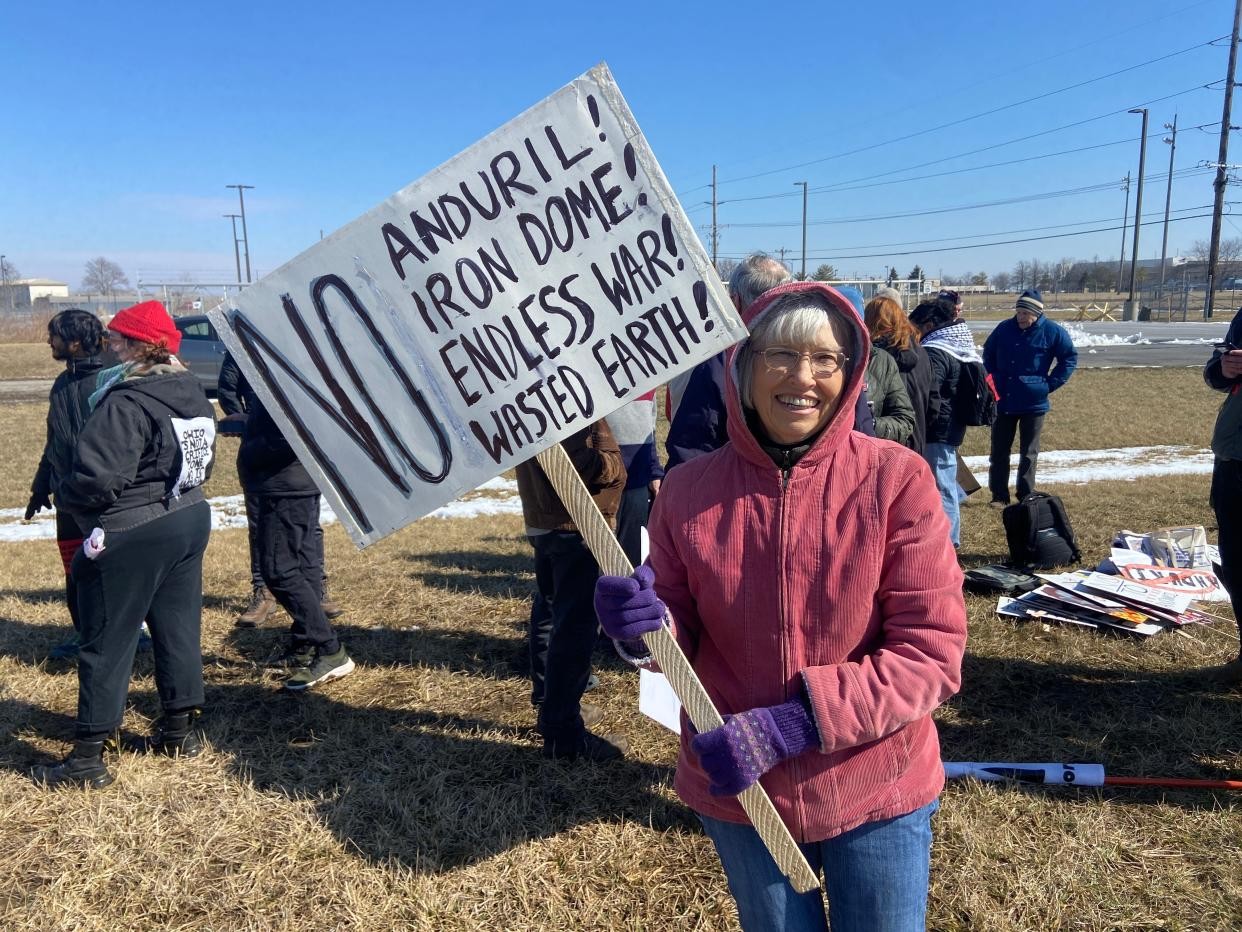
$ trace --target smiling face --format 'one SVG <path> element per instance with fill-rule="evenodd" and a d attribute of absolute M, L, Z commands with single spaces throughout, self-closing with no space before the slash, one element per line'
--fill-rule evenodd
<path fill-rule="evenodd" d="M 811 340 L 802 345 L 776 344 L 756 349 L 751 363 L 752 369 L 749 387 L 749 401 L 770 439 L 782 445 L 795 445 L 805 441 L 823 429 L 836 411 L 846 380 L 846 354 L 843 341 L 832 321 L 827 316 Z M 824 369 L 832 367 L 835 357 L 836 369 L 829 374 L 822 374 Z"/>

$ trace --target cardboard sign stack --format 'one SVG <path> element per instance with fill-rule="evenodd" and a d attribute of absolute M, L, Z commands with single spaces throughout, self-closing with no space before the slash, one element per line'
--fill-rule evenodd
<path fill-rule="evenodd" d="M 1053 622 L 1146 637 L 1187 624 L 1210 624 L 1215 618 L 1191 607 L 1194 601 L 1215 601 L 1229 598 L 1211 568 L 1211 551 L 1202 528 L 1176 528 L 1143 535 L 1123 530 L 1118 536 L 1110 557 L 1099 568 L 1108 572 L 1083 570 L 1058 574 L 1038 574 L 1045 584 L 1016 598 L 1000 597 L 997 609 L 998 616 Z"/>

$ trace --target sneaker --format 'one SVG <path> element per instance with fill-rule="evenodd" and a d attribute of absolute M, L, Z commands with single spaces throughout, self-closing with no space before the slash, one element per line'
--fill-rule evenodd
<path fill-rule="evenodd" d="M 297 668 L 284 684 L 284 688 L 291 691 L 303 691 L 321 683 L 346 676 L 356 667 L 342 645 L 335 654 L 324 654 L 316 649 L 313 661 L 309 665 Z"/>
<path fill-rule="evenodd" d="M 76 632 L 72 639 L 52 648 L 49 653 L 49 658 L 60 660 L 76 660 L 79 654 L 80 648 L 80 642 L 79 637 Z"/>
<path fill-rule="evenodd" d="M 608 735 L 597 735 L 589 731 L 584 731 L 580 736 L 567 739 L 545 739 L 542 753 L 545 758 L 569 761 L 583 760 L 593 762 L 606 762 L 623 758 L 628 751 L 628 743 L 624 738 Z"/>
<path fill-rule="evenodd" d="M 153 650 L 153 644 L 148 625 L 145 620 L 140 627 L 139 637 L 137 647 L 138 652 L 147 652 Z"/>
<path fill-rule="evenodd" d="M 597 675 L 593 673 L 591 673 L 588 678 L 587 682 L 584 687 L 584 692 L 593 690 L 599 686 L 599 679 Z"/>
<path fill-rule="evenodd" d="M 264 662 L 263 666 L 268 669 L 290 671 L 310 666 L 315 661 L 315 649 L 307 644 L 298 646 L 288 646 L 280 653 L 274 655 Z"/>
<path fill-rule="evenodd" d="M 261 585 L 254 588 L 251 599 L 245 611 L 237 618 L 236 623 L 237 627 L 258 627 L 266 622 L 279 611 L 279 604 L 266 586 Z"/>

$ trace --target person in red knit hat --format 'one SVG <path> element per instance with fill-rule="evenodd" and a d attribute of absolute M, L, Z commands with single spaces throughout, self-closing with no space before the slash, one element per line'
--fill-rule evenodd
<path fill-rule="evenodd" d="M 202 490 L 214 464 L 215 414 L 198 381 L 173 357 L 181 338 L 161 303 L 150 301 L 120 311 L 109 324 L 108 342 L 121 364 L 100 373 L 96 388 L 87 401 L 92 412 L 79 434 L 71 468 L 58 489 L 58 499 L 87 535 L 71 566 L 76 580 L 80 626 L 79 697 L 73 750 L 62 763 L 34 767 L 34 780 L 48 786 L 77 785 L 101 788 L 114 781 L 103 760 L 105 744 L 121 725 L 141 621 L 146 617 L 154 644 L 155 677 L 162 713 L 152 736 L 137 743 L 138 749 L 176 756 L 194 756 L 202 747 L 194 723 L 204 699 L 201 650 L 202 564 L 210 529 L 210 510 Z"/>

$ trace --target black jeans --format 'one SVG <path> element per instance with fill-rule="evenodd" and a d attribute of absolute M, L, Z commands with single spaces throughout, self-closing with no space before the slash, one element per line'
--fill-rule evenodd
<path fill-rule="evenodd" d="M 270 591 L 292 620 L 291 636 L 294 647 L 314 646 L 324 653 L 332 654 L 339 650 L 339 642 L 322 608 L 322 549 L 316 532 L 319 528 L 320 494 L 288 497 L 259 496 L 257 530 L 262 578 Z"/>
<path fill-rule="evenodd" d="M 593 608 L 593 593 L 599 570 L 597 563 L 580 534 L 573 532 L 550 532 L 529 537 L 535 553 L 536 592 L 533 599 L 529 625 L 529 640 L 533 703 L 539 706 L 538 731 L 548 740 L 573 739 L 584 731 L 579 705 L 590 674 L 590 661 L 598 630 L 598 621 Z"/>
<path fill-rule="evenodd" d="M 156 685 L 164 712 L 177 712 L 200 706 L 204 700 L 201 647 L 202 564 L 210 530 L 210 509 L 205 500 L 127 530 L 107 532 L 103 554 L 91 561 L 79 551 L 71 570 L 77 585 L 81 643 L 78 663 L 79 695 L 77 730 L 78 738 L 99 737 L 121 725 L 141 621 L 147 620 L 152 638 Z"/>
<path fill-rule="evenodd" d="M 1016 429 L 1019 436 L 1019 460 L 1016 483 L 1017 500 L 1021 500 L 1035 489 L 1035 476 L 1044 414 L 1032 414 L 1012 415 L 999 413 L 991 429 L 991 440 L 989 474 L 989 487 L 993 501 L 1009 502 L 1009 459 Z"/>
<path fill-rule="evenodd" d="M 258 527 L 259 501 L 260 497 L 257 493 L 245 492 L 244 499 L 247 521 L 251 576 L 254 589 L 264 585 L 261 564 L 261 558 Z M 322 527 L 316 519 L 315 533 L 317 552 L 323 589 L 326 589 L 327 577 L 323 553 L 323 532 Z"/>
<path fill-rule="evenodd" d="M 1242 635 L 1242 462 L 1217 460 L 1214 467 L 1211 486 L 1211 503 L 1217 519 L 1221 580 L 1230 594 L 1233 610 Z"/>
<path fill-rule="evenodd" d="M 628 559 L 636 568 L 641 562 L 641 542 L 642 530 L 647 524 L 650 512 L 650 492 L 646 485 L 626 490 L 622 494 L 616 519 L 617 523 L 616 535 Z"/>
<path fill-rule="evenodd" d="M 83 541 L 83 534 L 76 521 L 69 513 L 57 508 L 55 515 L 56 538 L 65 572 L 66 599 L 72 623 L 75 631 L 80 630 L 80 621 L 77 600 L 77 583 L 72 571 L 72 562 Z"/>

